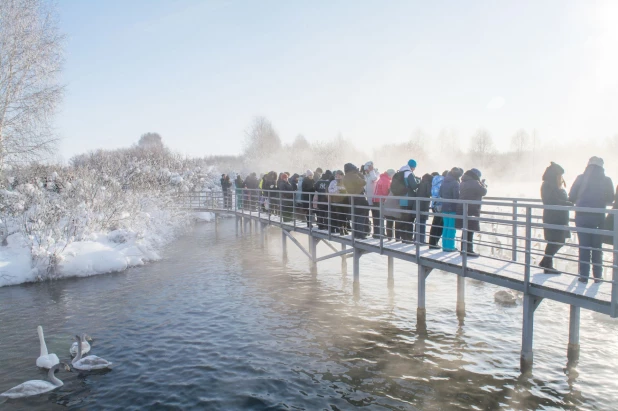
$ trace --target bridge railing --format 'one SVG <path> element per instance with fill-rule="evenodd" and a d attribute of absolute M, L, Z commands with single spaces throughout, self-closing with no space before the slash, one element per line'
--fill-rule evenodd
<path fill-rule="evenodd" d="M 275 220 L 282 225 L 287 224 L 312 230 L 324 230 L 331 236 L 350 235 L 353 242 L 369 235 L 379 240 L 380 249 L 398 240 L 414 246 L 418 257 L 422 247 L 435 244 L 441 239 L 446 217 L 449 225 L 454 222 L 461 235 L 454 238 L 454 249 L 461 252 L 463 269 L 467 270 L 468 260 L 479 254 L 483 257 L 522 266 L 524 286 L 529 287 L 532 269 L 545 268 L 552 274 L 551 268 L 542 266 L 543 260 L 552 257 L 555 272 L 578 279 L 587 280 L 580 274 L 605 272 L 604 278 L 595 278 L 595 283 L 612 283 L 612 314 L 617 316 L 618 284 L 618 210 L 543 205 L 539 199 L 487 197 L 480 201 L 390 196 L 375 196 L 371 204 L 361 195 L 321 193 L 299 193 L 290 191 L 241 189 L 227 192 L 187 193 L 183 200 L 186 207 L 195 209 L 228 210 L 241 213 L 254 212 L 267 219 Z M 543 212 L 564 213 L 569 225 L 543 224 Z M 434 201 L 455 206 L 456 214 L 449 214 L 434 207 Z M 580 253 L 585 261 L 580 262 Z M 474 252 L 468 247 L 474 245 Z M 553 249 L 560 248 L 555 254 Z"/>

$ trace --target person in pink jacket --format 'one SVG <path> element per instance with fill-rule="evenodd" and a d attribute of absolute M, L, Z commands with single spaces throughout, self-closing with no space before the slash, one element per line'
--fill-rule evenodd
<path fill-rule="evenodd" d="M 375 186 L 374 196 L 372 199 L 373 205 L 379 207 L 380 200 L 384 202 L 389 193 L 391 184 L 392 178 L 396 170 L 390 169 L 385 172 L 381 174 Z M 379 229 L 374 229 L 374 232 L 379 231 Z M 384 232 L 379 234 L 384 235 Z M 385 198 L 379 198 L 383 196 Z M 380 216 L 383 218 L 385 216 Z M 392 232 L 392 226 L 391 229 Z"/>

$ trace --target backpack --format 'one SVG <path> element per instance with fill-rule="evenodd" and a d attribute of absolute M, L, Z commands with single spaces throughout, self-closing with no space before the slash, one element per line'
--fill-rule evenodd
<path fill-rule="evenodd" d="M 440 190 L 443 180 L 444 182 L 444 177 L 440 176 L 437 176 L 433 178 L 432 183 L 431 193 L 431 197 L 435 198 L 439 198 L 440 196 Z"/>
<path fill-rule="evenodd" d="M 398 171 L 392 178 L 390 190 L 394 196 L 404 196 L 408 194 L 408 188 L 406 182 L 405 175 L 405 171 Z"/>

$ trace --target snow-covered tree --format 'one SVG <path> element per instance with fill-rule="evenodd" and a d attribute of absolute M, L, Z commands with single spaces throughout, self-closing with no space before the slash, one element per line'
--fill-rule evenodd
<path fill-rule="evenodd" d="M 56 12 L 49 2 L 42 0 L 1 0 L 0 5 L 0 173 L 3 169 L 3 164 L 16 164 L 43 158 L 51 152 L 57 139 L 53 132 L 51 121 L 63 94 L 63 88 L 59 81 L 59 76 L 63 63 L 63 36 L 59 31 Z"/>

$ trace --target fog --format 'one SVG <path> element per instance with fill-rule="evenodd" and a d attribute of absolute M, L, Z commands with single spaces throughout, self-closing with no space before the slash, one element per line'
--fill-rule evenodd
<path fill-rule="evenodd" d="M 325 170 L 343 169 L 344 163 L 352 163 L 358 167 L 371 160 L 381 173 L 391 168 L 397 170 L 411 158 L 418 162 L 416 173 L 419 177 L 426 173 L 442 172 L 455 166 L 467 169 L 474 167 L 480 169 L 489 186 L 489 195 L 519 197 L 538 198 L 543 171 L 552 161 L 564 166 L 567 188 L 583 172 L 591 155 L 604 158 L 606 174 L 618 182 L 618 133 L 612 138 L 595 142 L 584 139 L 577 143 L 561 141 L 557 138 L 546 139 L 534 130 L 516 129 L 510 138 L 511 144 L 509 150 L 500 150 L 496 147 L 490 130 L 481 128 L 471 136 L 463 136 L 451 129 L 444 129 L 434 136 L 420 129 L 412 130 L 409 140 L 399 143 L 384 143 L 372 149 L 362 148 L 353 138 L 341 135 L 323 141 L 310 141 L 300 134 L 293 138 L 292 143 L 284 144 L 275 126 L 266 117 L 256 117 L 247 128 L 243 151 L 232 161 L 224 157 L 211 159 L 212 163 L 220 168 L 221 172 L 245 175 L 251 172 L 259 174 L 273 170 L 277 172 L 303 173 L 308 169 L 314 170 L 319 167 Z"/>

